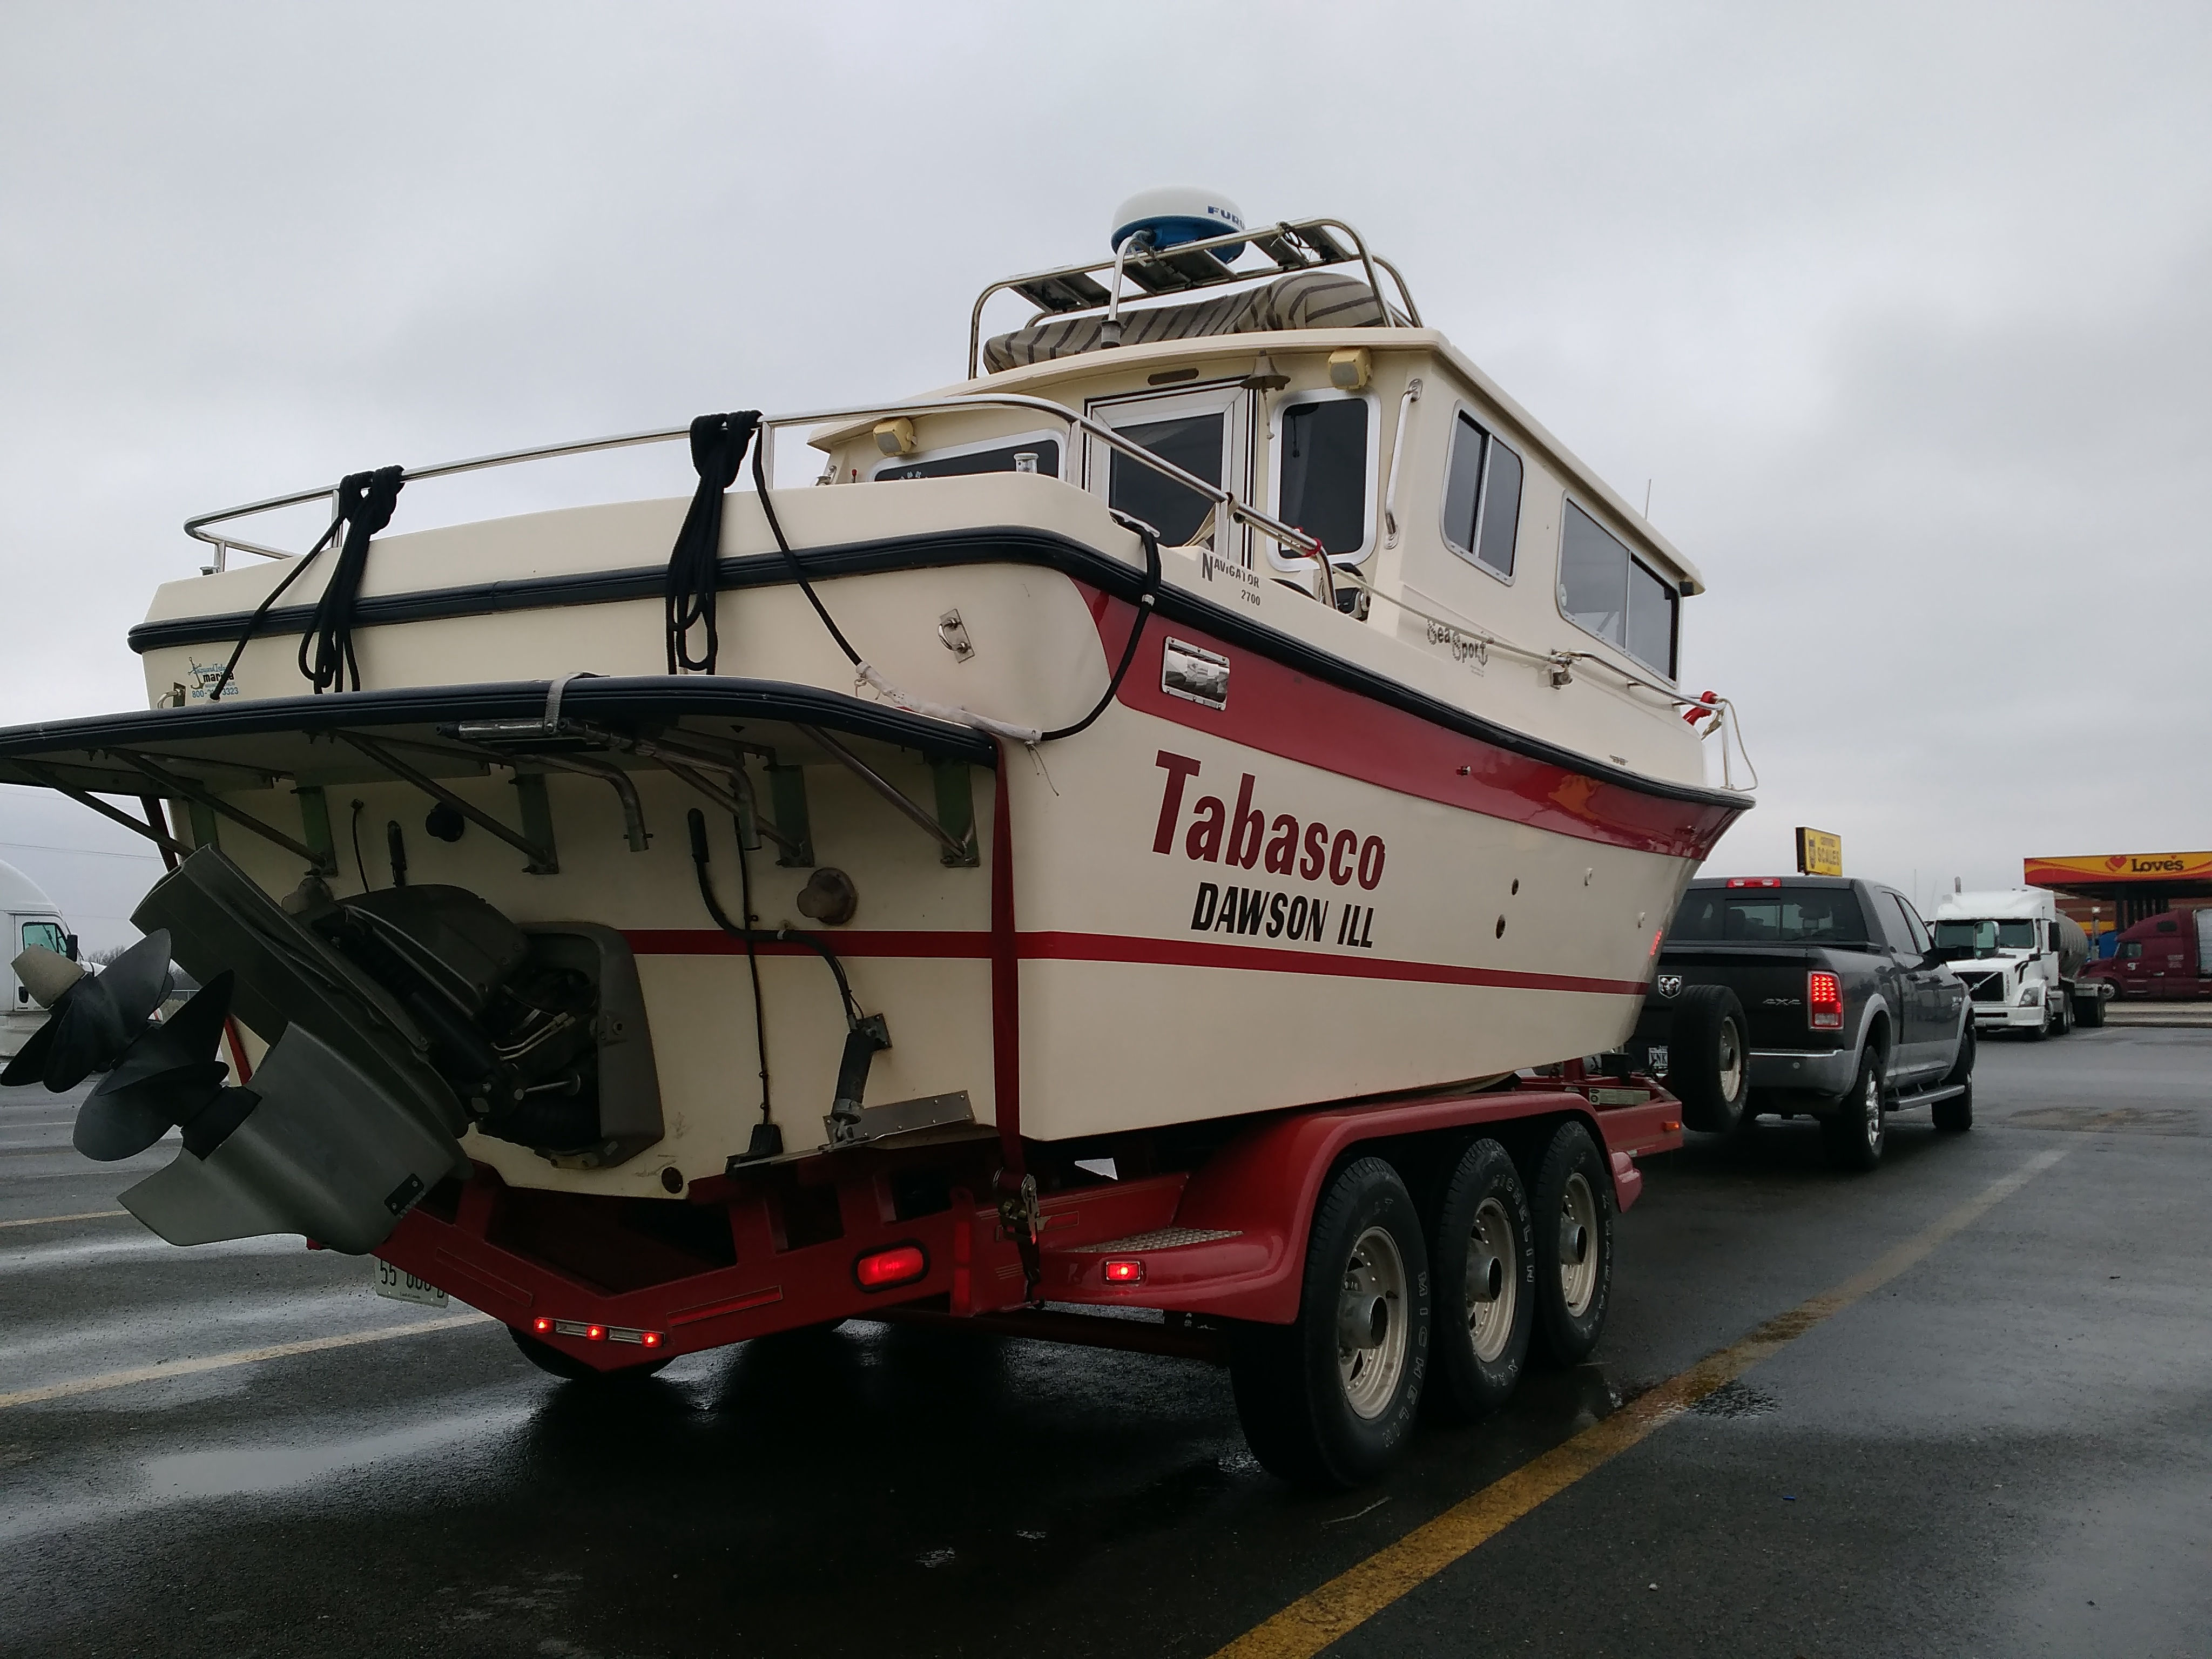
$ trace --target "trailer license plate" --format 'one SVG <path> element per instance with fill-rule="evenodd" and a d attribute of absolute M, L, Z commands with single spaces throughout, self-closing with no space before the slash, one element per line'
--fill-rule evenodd
<path fill-rule="evenodd" d="M 380 1296 L 441 1309 L 447 1305 L 448 1298 L 445 1291 L 380 1259 L 373 1258 L 374 1288 Z"/>

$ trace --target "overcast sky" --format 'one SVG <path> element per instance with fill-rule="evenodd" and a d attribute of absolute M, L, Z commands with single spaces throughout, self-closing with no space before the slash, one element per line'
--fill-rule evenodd
<path fill-rule="evenodd" d="M 1103 252 L 1111 209 L 1139 187 L 1194 181 L 1229 193 L 1254 220 L 1327 213 L 1350 219 L 1406 270 L 1425 313 L 1628 497 L 1701 567 L 1713 590 L 1686 608 L 1686 679 L 1736 698 L 1763 780 L 1759 805 L 1720 846 L 1714 872 L 1787 869 L 1794 824 L 1839 830 L 1851 870 L 1917 890 L 2018 884 L 2022 855 L 2212 846 L 2212 8 L 1978 6 L 977 5 L 112 5 L 0 0 L 0 551 L 15 669 L 0 721 L 137 706 L 143 683 L 123 639 L 156 585 L 198 562 L 176 526 L 188 514 L 331 480 L 346 471 L 684 421 L 697 411 L 886 397 L 958 378 L 972 295 L 992 277 Z M 131 842 L 68 805 L 0 788 L 0 854 L 46 883 L 94 941 L 113 938 L 152 866 Z M 687 495 L 689 465 L 672 447 L 575 486 Z M 410 521 L 522 506 L 500 495 L 409 495 Z"/>

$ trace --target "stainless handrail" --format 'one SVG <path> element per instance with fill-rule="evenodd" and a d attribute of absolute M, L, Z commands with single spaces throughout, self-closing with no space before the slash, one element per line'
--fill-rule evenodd
<path fill-rule="evenodd" d="M 1405 278 L 1393 264 L 1370 252 L 1358 230 L 1345 222 L 1329 217 L 1284 222 L 1176 245 L 1170 252 L 1182 252 L 1240 244 L 1268 234 L 1293 234 L 1306 228 L 1340 231 L 1350 239 L 1366 274 L 1370 289 L 1382 307 L 1387 326 L 1400 325 L 1379 284 L 1377 266 L 1393 277 L 1408 326 L 1421 327 L 1423 323 Z M 980 358 L 981 317 L 985 304 L 996 294 L 1028 283 L 1073 275 L 1091 276 L 1110 270 L 1115 273 L 1115 290 L 1109 296 L 1109 308 L 1118 316 L 1120 273 L 1127 248 L 1125 242 L 1109 258 L 1090 264 L 1027 273 L 994 283 L 984 289 L 972 307 L 967 377 L 977 379 Z M 1232 272 L 1222 283 L 1297 274 L 1293 269 L 1278 265 L 1275 270 Z M 1344 261 L 1318 259 L 1302 269 L 1316 269 Z M 1052 315 L 1070 315 L 1099 308 L 1092 305 Z"/>
<path fill-rule="evenodd" d="M 1232 518 L 1261 532 L 1296 556 L 1319 561 L 1319 540 L 1237 500 L 1232 492 L 1188 472 L 1101 422 L 1051 400 L 1015 393 L 977 393 L 931 400 L 803 411 L 762 417 L 763 439 L 779 428 L 967 412 L 981 409 L 1014 408 L 1036 411 L 1067 425 L 1071 444 L 1079 432 L 1207 498 Z M 410 482 L 574 454 L 688 439 L 688 426 L 495 453 L 406 471 Z M 220 549 L 234 548 L 289 558 L 299 556 L 207 533 L 207 526 L 331 497 L 327 487 L 293 493 L 202 515 L 185 521 L 186 534 Z"/>

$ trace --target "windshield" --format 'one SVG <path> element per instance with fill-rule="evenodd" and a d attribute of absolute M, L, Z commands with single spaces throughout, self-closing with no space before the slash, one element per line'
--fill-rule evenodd
<path fill-rule="evenodd" d="M 1686 894 L 1668 937 L 1677 942 L 1817 942 L 1863 943 L 1867 938 L 1865 925 L 1854 894 L 1849 888 L 1781 888 L 1751 890 L 1716 888 L 1692 890 Z"/>
<path fill-rule="evenodd" d="M 1933 929 L 1936 950 L 1958 954 L 1985 955 L 1999 949 L 2035 950 L 2035 922 L 2032 920 L 1958 920 L 1936 921 Z"/>

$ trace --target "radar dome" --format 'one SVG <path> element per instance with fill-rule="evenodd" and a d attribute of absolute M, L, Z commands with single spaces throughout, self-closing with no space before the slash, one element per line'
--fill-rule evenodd
<path fill-rule="evenodd" d="M 1163 249 L 1200 240 L 1244 230 L 1246 223 L 1239 208 L 1223 195 L 1195 187 L 1171 186 L 1142 191 L 1128 198 L 1116 210 L 1109 246 L 1116 250 L 1133 234 L 1148 233 L 1152 246 Z M 1240 242 L 1210 251 L 1225 263 L 1233 262 L 1245 249 Z"/>

